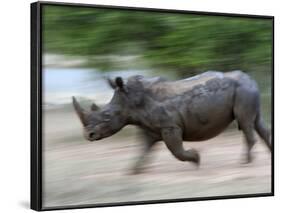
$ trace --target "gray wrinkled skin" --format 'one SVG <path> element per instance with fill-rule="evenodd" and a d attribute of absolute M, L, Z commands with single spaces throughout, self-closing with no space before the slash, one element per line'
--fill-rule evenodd
<path fill-rule="evenodd" d="M 260 110 L 260 97 L 258 88 L 256 82 L 246 74 L 240 71 L 236 71 L 224 73 L 210 71 L 194 77 L 176 81 L 169 81 L 162 78 L 145 78 L 142 76 L 131 76 L 125 84 L 123 78 L 117 77 L 115 81 L 108 79 L 108 83 L 114 90 L 114 94 L 112 99 L 107 105 L 100 109 L 94 103 L 89 111 L 83 109 L 73 96 L 73 105 L 84 127 L 84 134 L 86 139 L 90 141 L 99 140 L 112 135 L 119 131 L 125 126 L 130 124 L 138 126 L 142 131 L 144 136 L 145 146 L 139 159 L 134 168 L 134 173 L 140 172 L 141 167 L 147 153 L 156 142 L 160 141 L 164 141 L 167 147 L 178 160 L 184 161 L 188 161 L 199 164 L 200 160 L 198 152 L 194 149 L 184 150 L 182 141 L 203 141 L 215 137 L 225 129 L 229 124 L 235 120 L 238 122 L 239 129 L 243 131 L 247 144 L 247 162 L 251 162 L 251 155 L 250 151 L 256 140 L 254 136 L 255 130 L 263 140 L 267 147 L 271 150 L 271 135 L 269 130 L 265 127 Z"/>

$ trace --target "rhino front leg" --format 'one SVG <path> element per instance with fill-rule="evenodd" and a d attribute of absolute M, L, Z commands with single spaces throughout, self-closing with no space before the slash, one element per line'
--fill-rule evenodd
<path fill-rule="evenodd" d="M 146 131 L 143 131 L 142 133 L 144 144 L 140 155 L 132 170 L 133 172 L 131 173 L 136 174 L 138 174 L 142 172 L 143 170 L 143 165 L 147 162 L 148 156 L 147 156 L 151 149 L 155 144 L 158 140 L 159 142 L 159 136 L 157 137 L 154 135 Z"/>
<path fill-rule="evenodd" d="M 181 129 L 176 127 L 171 127 L 173 128 L 166 128 L 162 129 L 162 138 L 165 143 L 167 147 L 176 158 L 181 161 L 189 161 L 199 165 L 200 161 L 200 157 L 198 153 L 195 149 L 185 150 L 184 150 L 183 146 L 182 137 L 182 133 Z"/>

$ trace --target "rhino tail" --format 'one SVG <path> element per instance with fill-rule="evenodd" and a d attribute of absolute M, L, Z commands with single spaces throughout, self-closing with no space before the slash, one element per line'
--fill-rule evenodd
<path fill-rule="evenodd" d="M 255 129 L 260 137 L 264 140 L 262 140 L 271 152 L 272 149 L 271 146 L 271 134 L 270 130 L 266 127 L 265 123 L 261 115 L 260 114 L 259 112 L 258 114 L 255 121 Z"/>

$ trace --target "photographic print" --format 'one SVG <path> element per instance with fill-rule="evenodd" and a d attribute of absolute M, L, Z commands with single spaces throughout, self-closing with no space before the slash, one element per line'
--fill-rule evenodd
<path fill-rule="evenodd" d="M 272 16 L 245 15 L 107 6 L 38 2 L 31 5 L 32 94 L 31 189 L 31 208 L 38 210 L 76 208 L 168 202 L 248 197 L 273 195 L 273 20 Z"/>

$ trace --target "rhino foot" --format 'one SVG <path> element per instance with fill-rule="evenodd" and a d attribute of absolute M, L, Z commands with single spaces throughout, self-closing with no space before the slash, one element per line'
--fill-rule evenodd
<path fill-rule="evenodd" d="M 251 154 L 248 154 L 244 160 L 243 160 L 241 164 L 243 164 L 243 165 L 251 163 L 253 160 L 253 158 Z"/>
<path fill-rule="evenodd" d="M 144 173 L 143 171 L 145 170 L 142 168 L 132 168 L 134 169 L 130 169 L 128 173 L 128 175 L 138 175 Z"/>
<path fill-rule="evenodd" d="M 199 167 L 200 163 L 200 156 L 198 152 L 194 149 L 191 149 L 186 151 L 188 154 L 190 159 L 188 160 L 193 163 L 198 167 Z"/>

